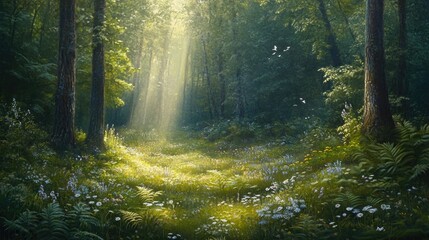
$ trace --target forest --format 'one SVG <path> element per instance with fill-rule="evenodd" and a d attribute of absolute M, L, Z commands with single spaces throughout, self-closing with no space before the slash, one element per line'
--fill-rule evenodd
<path fill-rule="evenodd" d="M 429 17 L 429 1 L 421 0 L 0 0 L 0 239 L 186 239 L 190 240 L 361 239 L 429 240 Z"/>

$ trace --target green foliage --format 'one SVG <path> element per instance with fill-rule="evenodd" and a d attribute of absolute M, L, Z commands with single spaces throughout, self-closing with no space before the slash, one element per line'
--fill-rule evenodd
<path fill-rule="evenodd" d="M 89 207 L 83 204 L 75 205 L 71 211 L 67 213 L 56 203 L 52 203 L 45 208 L 40 211 L 42 212 L 28 211 L 28 210 L 20 214 L 20 216 L 15 220 L 6 220 L 5 223 L 8 231 L 14 232 L 24 239 L 74 239 L 103 239 L 97 235 L 97 234 L 85 231 L 86 230 L 97 226 L 98 222 L 89 211 Z"/>
<path fill-rule="evenodd" d="M 12 161 L 21 161 L 24 159 L 30 159 L 36 157 L 45 151 L 49 151 L 46 144 L 47 133 L 38 126 L 29 110 L 25 111 L 20 108 L 15 100 L 10 104 L 4 104 L 0 106 L 0 152 L 2 152 L 0 158 L 2 167 L 11 166 Z"/>
<path fill-rule="evenodd" d="M 333 87 L 324 94 L 326 98 L 325 101 L 329 108 L 333 111 L 333 115 L 338 116 L 341 111 L 344 107 L 344 105 L 352 106 L 355 109 L 360 109 L 363 104 L 363 99 L 364 71 L 363 62 L 356 60 L 353 65 L 345 65 L 337 68 L 329 67 L 319 69 L 324 73 L 324 83 Z"/>
<path fill-rule="evenodd" d="M 408 182 L 417 178 L 424 176 L 428 168 L 429 133 L 427 125 L 419 129 L 416 128 L 407 122 L 397 124 L 397 132 L 398 138 L 397 143 L 371 144 L 358 153 L 356 155 L 357 160 L 363 164 L 370 166 L 370 168 L 381 176 L 388 177 L 388 179 L 395 179 L 400 182 Z"/>

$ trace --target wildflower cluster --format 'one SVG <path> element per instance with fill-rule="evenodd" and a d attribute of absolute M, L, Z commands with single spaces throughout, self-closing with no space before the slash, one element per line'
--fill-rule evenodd
<path fill-rule="evenodd" d="M 234 225 L 236 224 L 225 219 L 220 219 L 213 216 L 211 216 L 208 223 L 202 225 L 195 230 L 196 233 L 202 235 L 206 235 L 214 237 L 223 237 L 227 236 L 232 232 L 237 230 Z"/>
<path fill-rule="evenodd" d="M 181 235 L 181 234 L 176 233 L 175 235 L 175 233 L 171 233 L 171 232 L 167 234 L 167 239 L 177 240 L 182 239 L 183 239 Z"/>
<path fill-rule="evenodd" d="M 289 203 L 288 205 L 281 204 L 275 203 L 277 204 L 269 204 L 257 211 L 258 216 L 262 219 L 259 222 L 259 224 L 264 225 L 264 224 L 268 224 L 270 220 L 278 220 L 283 219 L 288 220 L 299 214 L 300 212 L 306 208 L 305 200 L 301 199 L 295 199 L 291 197 L 288 199 Z M 279 198 L 275 200 L 277 200 L 281 202 L 285 202 Z"/>

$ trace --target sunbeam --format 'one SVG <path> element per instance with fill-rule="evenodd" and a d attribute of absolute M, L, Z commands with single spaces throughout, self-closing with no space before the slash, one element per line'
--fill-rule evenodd
<path fill-rule="evenodd" d="M 169 21 L 164 22 L 163 31 L 158 31 L 152 40 L 148 40 L 146 59 L 149 63 L 147 69 L 142 69 L 144 78 L 139 81 L 143 82 L 137 86 L 136 92 L 140 93 L 139 98 L 134 107 L 134 112 L 131 121 L 131 125 L 133 128 L 146 131 L 154 129 L 160 132 L 166 132 L 176 126 L 179 120 L 183 99 L 186 67 L 188 63 L 189 42 L 190 42 L 184 22 L 183 11 L 184 1 L 170 1 L 171 6 L 174 11 Z"/>

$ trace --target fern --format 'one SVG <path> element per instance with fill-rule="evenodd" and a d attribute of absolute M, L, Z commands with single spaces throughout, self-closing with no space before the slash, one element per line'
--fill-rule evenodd
<path fill-rule="evenodd" d="M 37 231 L 37 235 L 39 239 L 61 239 L 67 237 L 69 232 L 69 228 L 65 221 L 65 215 L 63 211 L 57 203 L 52 203 L 47 206 L 40 214 L 41 221 L 38 227 Z"/>
<path fill-rule="evenodd" d="M 72 210 L 67 214 L 67 221 L 72 228 L 79 229 L 88 229 L 91 227 L 98 226 L 99 224 L 98 220 L 94 217 L 92 215 L 90 211 L 90 209 L 87 205 L 82 203 L 78 203 L 78 204 L 74 206 Z"/>
<path fill-rule="evenodd" d="M 386 143 L 380 145 L 378 149 L 379 151 L 378 155 L 382 163 L 379 165 L 378 169 L 382 174 L 391 175 L 397 174 L 398 172 L 403 173 L 407 172 L 409 169 L 409 163 L 414 159 L 413 156 L 414 156 L 413 152 L 405 147 L 401 144 L 396 146 L 392 144 Z"/>
<path fill-rule="evenodd" d="M 22 238 L 28 239 L 33 238 L 33 232 L 36 227 L 38 222 L 38 218 L 37 217 L 36 212 L 28 210 L 22 213 L 21 213 L 19 217 L 14 221 L 12 221 L 5 219 L 5 222 L 6 230 L 10 231 L 14 231 L 24 237 Z"/>
<path fill-rule="evenodd" d="M 141 224 L 143 223 L 143 217 L 137 213 L 128 211 L 121 211 L 122 215 L 123 215 L 123 219 L 126 223 L 128 227 L 136 228 Z"/>
<path fill-rule="evenodd" d="M 137 195 L 139 196 L 142 201 L 147 202 L 153 202 L 155 198 L 161 195 L 162 195 L 162 191 L 155 191 L 149 188 L 143 186 L 141 187 L 137 187 L 138 189 Z"/>
<path fill-rule="evenodd" d="M 340 193 L 336 199 L 334 200 L 337 202 L 341 202 L 345 204 L 350 207 L 356 207 L 363 204 L 363 200 L 360 196 L 350 192 L 345 192 L 347 193 Z"/>

